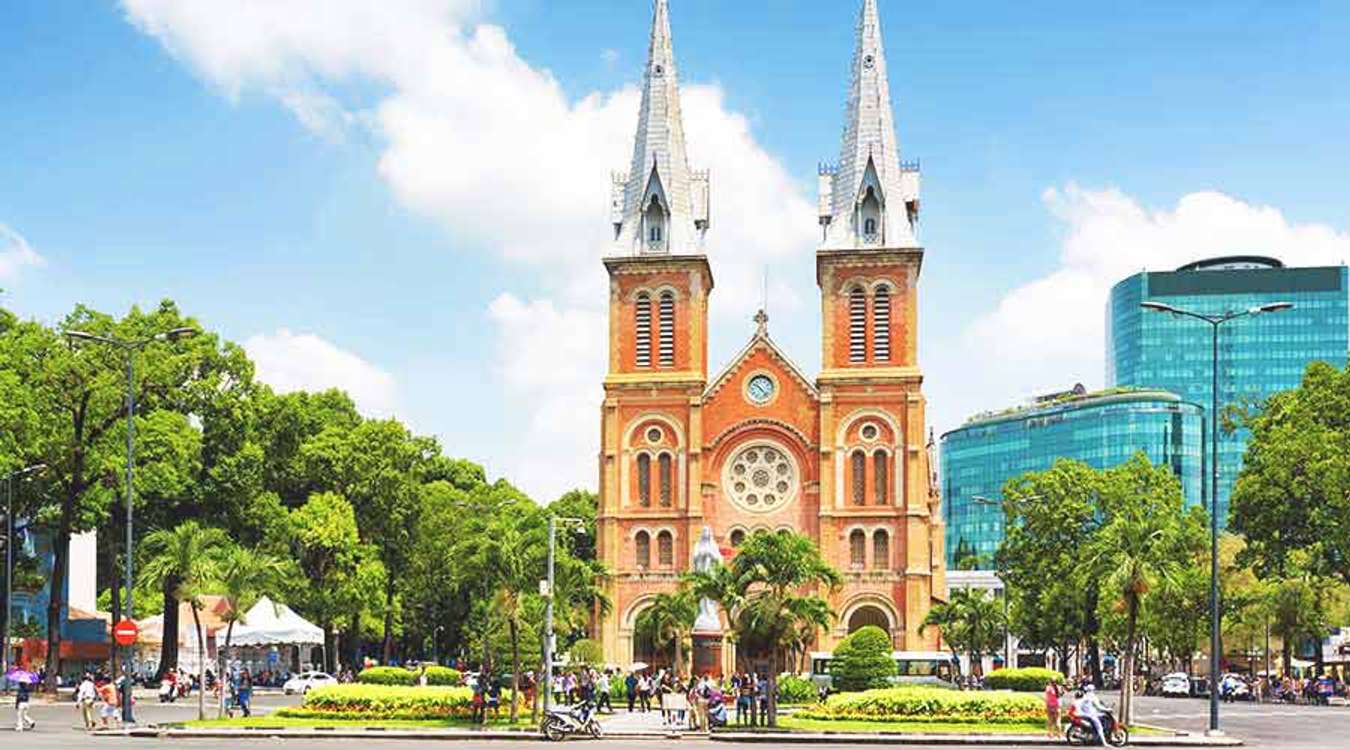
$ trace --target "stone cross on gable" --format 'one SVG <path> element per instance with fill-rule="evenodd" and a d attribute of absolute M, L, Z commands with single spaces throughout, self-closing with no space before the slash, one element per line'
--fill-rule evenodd
<path fill-rule="evenodd" d="M 759 309 L 753 319 L 757 327 L 757 335 L 763 336 L 767 336 L 767 327 L 768 317 L 766 312 L 762 309 Z"/>

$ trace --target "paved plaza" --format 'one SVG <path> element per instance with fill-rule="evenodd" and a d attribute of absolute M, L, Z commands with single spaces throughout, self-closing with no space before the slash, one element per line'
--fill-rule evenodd
<path fill-rule="evenodd" d="M 0 746 L 36 750 L 48 748 L 96 747 L 111 750 L 151 750 L 164 747 L 185 747 L 213 750 L 217 748 L 264 748 L 283 743 L 290 750 L 331 747 L 411 748 L 426 747 L 426 742 L 364 739 L 257 738 L 162 739 L 88 736 L 80 729 L 77 711 L 72 703 L 34 704 L 31 713 L 38 722 L 37 730 L 19 735 L 13 734 L 13 703 L 7 701 L 0 710 Z M 1343 746 L 1345 737 L 1350 737 L 1350 708 L 1237 704 L 1223 706 L 1223 723 L 1228 732 L 1245 740 L 1248 747 L 1288 750 L 1315 750 Z M 1207 724 L 1207 703 L 1196 699 L 1138 698 L 1138 721 L 1200 733 Z M 163 705 L 142 699 L 138 706 L 138 719 L 142 725 L 195 719 L 195 702 Z M 709 742 L 705 739 L 688 736 L 679 739 L 659 738 L 568 742 L 568 747 L 618 747 L 636 744 L 655 750 Z M 611 732 L 630 731 L 641 726 L 660 725 L 656 715 L 628 717 L 624 711 L 605 721 Z M 481 740 L 468 738 L 454 741 L 455 747 L 504 749 L 516 747 L 538 747 L 537 740 Z M 254 703 L 259 712 L 297 703 L 299 698 L 263 694 Z M 820 748 L 858 746 L 841 742 L 811 745 Z"/>

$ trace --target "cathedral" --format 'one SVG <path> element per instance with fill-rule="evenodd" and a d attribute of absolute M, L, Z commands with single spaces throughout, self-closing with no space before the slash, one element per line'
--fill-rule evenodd
<path fill-rule="evenodd" d="M 656 0 L 632 160 L 626 173 L 614 175 L 611 210 L 615 248 L 603 262 L 609 276 L 609 356 L 601 417 L 599 553 L 613 573 L 608 592 L 613 605 L 598 627 L 607 663 L 664 662 L 665 658 L 635 636 L 636 617 L 657 593 L 672 591 L 697 557 L 730 559 L 749 533 L 786 530 L 808 535 L 846 582 L 829 595 L 837 623 L 817 639 L 816 649 L 828 651 L 850 631 L 876 624 L 890 633 L 896 650 L 933 650 L 937 633 L 918 630 L 935 597 L 944 591 L 942 519 L 916 353 L 918 280 L 923 254 L 915 234 L 919 205 L 918 165 L 900 160 L 876 0 L 862 2 L 839 161 L 819 169 L 821 240 L 815 257 L 822 315 L 822 371 L 811 379 L 773 342 L 762 311 L 741 351 L 709 378 L 707 320 L 715 276 L 702 244 L 711 227 L 711 175 L 688 165 L 667 1 Z M 697 667 L 724 671 L 738 668 L 734 645 L 723 637 L 713 663 Z"/>

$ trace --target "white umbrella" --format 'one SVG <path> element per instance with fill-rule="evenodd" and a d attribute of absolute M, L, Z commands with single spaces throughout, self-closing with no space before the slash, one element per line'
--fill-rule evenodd
<path fill-rule="evenodd" d="M 645 670 L 649 668 L 649 664 L 645 662 L 635 662 L 631 664 L 631 671 L 641 671 Z"/>

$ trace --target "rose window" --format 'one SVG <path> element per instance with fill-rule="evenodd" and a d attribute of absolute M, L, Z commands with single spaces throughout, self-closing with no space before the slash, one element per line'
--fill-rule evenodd
<path fill-rule="evenodd" d="M 780 509 L 795 498 L 798 485 L 796 465 L 786 451 L 773 446 L 763 445 L 750 445 L 735 453 L 724 471 L 724 493 L 737 505 L 748 510 L 764 512 Z"/>

